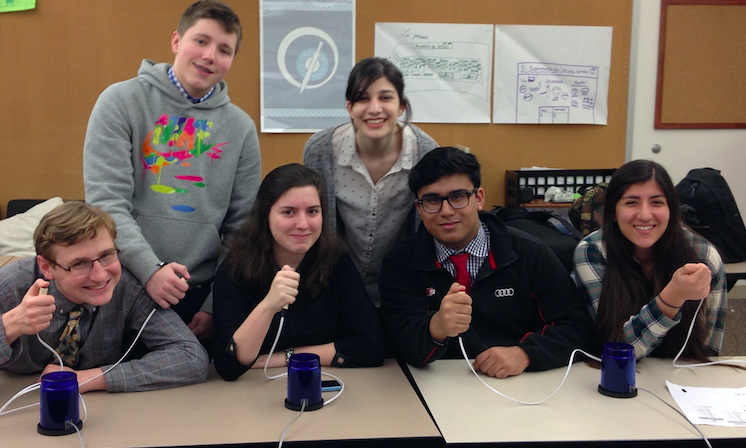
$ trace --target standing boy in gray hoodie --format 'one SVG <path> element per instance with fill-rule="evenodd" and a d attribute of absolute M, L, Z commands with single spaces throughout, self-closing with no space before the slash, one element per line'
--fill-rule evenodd
<path fill-rule="evenodd" d="M 175 57 L 173 65 L 143 60 L 136 78 L 113 84 L 101 94 L 91 113 L 84 146 L 84 178 L 86 201 L 107 211 L 116 220 L 121 263 L 144 284 L 149 295 L 163 308 L 172 306 L 204 344 L 213 326 L 211 283 L 222 253 L 223 243 L 239 228 L 251 209 L 261 178 L 261 163 L 256 128 L 251 118 L 242 110 L 230 102 L 224 77 L 228 71 L 240 46 L 242 30 L 239 20 L 230 7 L 218 1 L 202 0 L 193 4 L 185 11 L 170 42 Z"/>

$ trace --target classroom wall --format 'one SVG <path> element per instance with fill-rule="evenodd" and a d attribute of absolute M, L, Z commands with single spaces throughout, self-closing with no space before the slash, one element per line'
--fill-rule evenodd
<path fill-rule="evenodd" d="M 109 85 L 135 76 L 142 58 L 171 62 L 170 39 L 179 17 L 192 0 L 134 0 L 111 2 L 92 0 L 46 1 L 38 1 L 36 10 L 0 14 L 0 86 L 4 87 L 0 102 L 0 152 L 4 158 L 0 168 L 0 216 L 4 216 L 7 200 L 15 198 L 46 198 L 58 195 L 66 199 L 83 199 L 82 149 L 89 114 L 100 92 Z M 628 69 L 633 0 L 407 0 L 357 0 L 356 59 L 374 55 L 374 22 L 435 22 L 614 26 L 613 35 L 608 126 L 560 125 L 422 124 L 422 128 L 443 145 L 465 144 L 481 159 L 488 206 L 504 203 L 504 170 L 536 165 L 566 168 L 613 168 L 624 162 L 629 73 Z M 226 79 L 231 100 L 259 122 L 259 0 L 229 0 L 241 19 L 244 29 L 244 42 Z M 311 134 L 259 134 L 264 174 L 280 164 L 302 161 L 302 147 Z M 340 104 L 344 102 L 344 92 L 339 93 Z"/>
<path fill-rule="evenodd" d="M 743 172 L 746 167 L 746 129 L 654 129 L 654 121 L 661 1 L 657 0 L 635 0 L 633 14 L 633 35 L 631 51 L 630 82 L 626 160 L 650 159 L 664 165 L 676 184 L 693 168 L 710 167 L 721 170 L 735 197 L 742 215 L 746 212 L 746 177 Z M 662 150 L 657 155 L 650 150 L 654 144 L 661 144 Z"/>

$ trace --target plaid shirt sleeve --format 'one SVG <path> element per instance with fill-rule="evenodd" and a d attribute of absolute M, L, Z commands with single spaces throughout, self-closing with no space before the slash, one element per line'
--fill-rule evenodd
<path fill-rule="evenodd" d="M 638 314 L 630 316 L 623 326 L 623 333 L 625 341 L 634 347 L 637 359 L 644 358 L 654 349 L 658 346 L 660 342 L 670 329 L 679 323 L 681 319 L 681 314 L 679 311 L 672 319 L 665 315 L 658 305 L 657 295 L 647 304 L 643 306 Z"/>
<path fill-rule="evenodd" d="M 156 311 L 142 332 L 141 339 L 150 351 L 143 358 L 120 363 L 105 375 L 108 392 L 127 392 L 163 389 L 204 382 L 207 377 L 209 361 L 206 351 L 175 311 L 157 306 L 147 294 L 144 287 L 132 276 L 122 276 L 122 283 L 132 283 L 126 285 L 124 305 L 129 311 L 125 327 L 132 329 L 139 329 L 154 307 Z M 102 365 L 102 369 L 107 370 L 110 365 Z M 108 312 L 113 312 L 112 307 L 106 307 Z M 105 316 L 98 316 L 103 320 Z"/>
<path fill-rule="evenodd" d="M 594 323 L 597 316 L 598 305 L 602 287 L 602 281 L 605 270 L 605 260 L 603 250 L 601 243 L 601 231 L 597 231 L 589 235 L 581 241 L 577 246 L 574 253 L 574 270 L 576 282 L 586 302 L 588 309 Z"/>
<path fill-rule="evenodd" d="M 707 336 L 705 344 L 705 354 L 709 356 L 718 356 L 722 345 L 727 309 L 727 283 L 722 259 L 715 247 L 703 238 L 685 229 L 692 241 L 692 245 L 700 260 L 708 266 L 712 273 L 711 290 L 705 301 L 706 306 Z"/>

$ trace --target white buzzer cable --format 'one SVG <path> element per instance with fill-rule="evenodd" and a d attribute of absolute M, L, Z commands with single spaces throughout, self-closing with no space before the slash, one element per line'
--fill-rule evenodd
<path fill-rule="evenodd" d="M 38 332 L 36 333 L 36 337 L 41 344 L 55 355 L 60 365 L 60 371 L 64 371 L 64 364 L 59 353 L 41 339 Z M 74 428 L 79 438 L 82 448 L 85 448 L 85 443 L 79 428 L 76 424 L 69 420 L 65 422 Z M 85 422 L 87 418 L 87 409 L 82 394 L 78 393 L 79 401 L 83 408 L 84 412 L 84 416 L 81 422 Z M 48 289 L 46 286 L 40 289 L 39 295 L 48 295 Z M 32 406 L 35 406 L 40 403 L 35 403 L 35 404 L 16 409 L 17 410 Z M 37 383 L 40 387 L 41 383 Z M 8 404 L 10 404 L 9 400 Z"/>
<path fill-rule="evenodd" d="M 266 372 L 269 364 L 269 360 L 274 351 L 279 340 L 284 323 L 286 311 L 289 305 L 285 305 L 282 310 L 277 333 L 269 352 L 263 370 L 266 377 L 271 380 L 283 377 L 288 375 L 288 373 L 284 372 L 277 375 L 271 376 Z M 282 434 L 279 443 L 278 448 L 281 448 L 283 444 L 285 436 L 292 424 L 300 418 L 307 404 L 307 399 L 303 399 L 301 409 L 299 414 L 289 422 Z M 323 402 L 323 405 L 327 405 L 337 399 L 343 392 L 345 388 L 345 383 L 338 377 L 329 373 L 321 372 L 321 374 L 331 377 L 338 381 L 340 385 L 340 390 L 331 398 Z"/>
<path fill-rule="evenodd" d="M 60 365 L 60 371 L 64 370 L 64 364 L 59 354 L 50 346 L 40 338 L 39 333 L 36 333 L 36 336 L 40 343 L 50 351 L 53 353 L 57 360 Z M 49 288 L 45 287 L 40 288 L 39 295 L 48 295 L 48 289 Z"/>
<path fill-rule="evenodd" d="M 143 323 L 141 327 L 133 341 L 125 353 L 122 355 L 118 361 L 100 374 L 93 377 L 79 384 L 83 385 L 87 383 L 104 375 L 110 371 L 123 361 L 132 349 L 139 338 L 145 327 L 151 318 L 154 313 L 156 312 L 157 308 L 153 308 Z"/>
<path fill-rule="evenodd" d="M 23 389 L 16 394 L 4 405 L 0 409 L 0 416 L 38 405 L 40 403 L 36 403 L 18 408 L 5 412 L 5 409 L 14 401 L 19 397 L 27 393 L 31 392 L 40 388 L 41 384 L 39 381 Z"/>
<path fill-rule="evenodd" d="M 158 308 L 154 308 L 146 318 L 133 341 L 127 350 L 118 361 L 100 374 L 81 383 L 79 385 L 85 384 L 106 374 L 122 362 L 132 349 L 152 316 Z M 38 382 L 25 388 L 16 394 L 0 408 L 0 416 L 38 405 L 39 403 L 28 405 L 5 412 L 4 411 L 11 403 L 24 394 L 31 392 L 40 388 L 42 383 Z M 60 365 L 60 371 L 64 370 L 64 365 L 58 353 L 53 348 L 43 341 L 37 332 L 36 336 L 40 343 L 55 355 Z M 85 402 L 81 394 L 79 393 L 80 402 L 83 408 L 84 414 L 82 421 L 85 422 L 88 416 Z M 48 292 L 48 288 L 40 288 L 40 295 L 46 295 Z"/>
<path fill-rule="evenodd" d="M 29 386 L 28 386 L 17 393 L 0 408 L 0 416 L 8 414 L 38 405 L 38 402 L 8 411 L 4 412 L 7 407 L 14 401 L 21 396 L 38 389 L 42 386 L 40 382 L 37 382 Z M 41 339 L 37 332 L 36 336 L 40 343 L 55 355 L 60 365 L 60 371 L 63 371 L 63 363 L 58 353 Z M 48 287 L 41 287 L 38 295 L 48 295 Z"/>
<path fill-rule="evenodd" d="M 462 353 L 470 369 L 481 382 L 488 388 L 502 397 L 520 404 L 529 405 L 538 405 L 550 399 L 557 393 L 564 383 L 570 371 L 573 361 L 574 355 L 578 352 L 582 353 L 594 360 L 601 362 L 602 360 L 580 349 L 575 349 L 571 354 L 566 372 L 560 384 L 554 392 L 544 399 L 536 402 L 524 402 L 510 397 L 498 391 L 487 384 L 476 372 L 465 351 L 462 339 L 459 335 L 459 342 Z M 708 439 L 696 425 L 683 413 L 652 392 L 646 389 L 637 387 L 637 389 L 649 393 L 679 414 L 697 431 L 709 448 L 713 448 Z M 690 367 L 688 366 L 676 366 L 679 367 Z"/>
<path fill-rule="evenodd" d="M 708 362 L 689 364 L 677 364 L 689 341 L 700 310 L 705 299 L 700 299 L 698 306 L 693 315 L 684 343 L 672 362 L 673 367 L 678 368 L 688 368 L 701 367 L 713 365 L 737 363 L 745 363 L 746 361 L 742 360 L 721 360 Z M 642 390 L 649 393 L 655 397 L 682 416 L 700 435 L 709 448 L 713 448 L 712 447 L 708 439 L 702 432 L 684 413 L 677 409 L 667 402 L 650 391 L 638 387 L 638 390 Z"/>
<path fill-rule="evenodd" d="M 298 420 L 304 411 L 307 405 L 308 401 L 308 400 L 304 398 L 304 399 L 301 400 L 301 407 L 300 411 L 297 416 L 292 419 L 288 424 L 283 432 L 279 441 L 279 443 L 278 448 L 281 448 L 283 444 L 285 436 L 293 423 Z"/>
<path fill-rule="evenodd" d="M 270 358 L 274 351 L 279 340 L 284 323 L 285 317 L 285 310 L 287 310 L 287 304 L 281 313 L 278 329 L 277 333 L 268 355 L 267 360 L 264 366 L 264 372 L 265 376 L 269 379 L 276 379 L 285 376 L 287 376 L 287 372 L 272 376 L 268 375 L 267 370 Z"/>
<path fill-rule="evenodd" d="M 470 369 L 479 380 L 487 387 L 494 392 L 503 397 L 520 404 L 530 405 L 534 405 L 542 403 L 546 401 L 559 391 L 566 379 L 572 366 L 574 356 L 577 352 L 581 352 L 590 358 L 599 362 L 603 361 L 602 360 L 580 349 L 575 349 L 571 354 L 566 373 L 557 389 L 549 397 L 537 402 L 525 402 L 511 398 L 494 389 L 483 380 L 475 370 L 466 353 L 461 336 L 459 336 L 459 342 L 462 354 Z M 746 360 L 723 360 L 685 365 L 676 363 L 682 354 L 689 340 L 695 324 L 697 316 L 704 300 L 701 299 L 690 325 L 685 341 L 680 350 L 673 360 L 673 366 L 677 368 L 700 367 L 728 363 L 746 363 Z"/>
<path fill-rule="evenodd" d="M 692 333 L 694 325 L 696 324 L 697 317 L 704 301 L 704 299 L 700 299 L 699 304 L 694 314 L 688 330 L 688 332 L 684 342 L 680 350 L 674 358 L 672 364 L 674 367 L 679 368 L 700 367 L 728 363 L 746 363 L 746 360 L 721 360 L 708 362 L 689 364 L 676 364 L 685 349 L 688 343 Z"/>
<path fill-rule="evenodd" d="M 338 398 L 343 392 L 345 388 L 345 383 L 338 377 L 332 374 L 325 372 L 322 371 L 321 374 L 332 378 L 336 380 L 340 385 L 340 390 L 334 396 L 327 400 L 322 404 L 327 405 L 329 404 Z"/>
<path fill-rule="evenodd" d="M 525 402 L 510 397 L 498 391 L 485 382 L 479 375 L 474 368 L 466 353 L 463 342 L 462 337 L 459 335 L 459 343 L 462 354 L 470 369 L 473 373 L 488 389 L 507 399 L 520 404 L 527 405 L 538 405 L 550 399 L 560 390 L 568 376 L 572 366 L 575 354 L 579 352 L 584 354 L 590 358 L 601 363 L 601 359 L 590 354 L 580 349 L 574 349 L 570 356 L 568 365 L 564 376 L 558 387 L 547 397 L 539 401 L 533 402 Z"/>
<path fill-rule="evenodd" d="M 709 440 L 699 428 L 681 411 L 673 406 L 651 391 L 643 388 L 636 388 L 641 391 L 647 392 L 677 413 L 687 421 L 699 434 L 708 447 L 713 448 Z"/>
<path fill-rule="evenodd" d="M 560 384 L 554 392 L 544 399 L 536 402 L 525 402 L 511 398 L 488 385 L 478 374 L 475 370 L 466 353 L 461 336 L 459 336 L 459 342 L 462 353 L 470 369 L 479 380 L 488 388 L 499 395 L 505 398 L 520 404 L 529 405 L 538 405 L 548 400 L 557 393 L 564 383 L 570 371 L 573 362 L 573 358 L 576 353 L 580 352 L 597 361 L 602 363 L 602 360 L 580 349 L 575 349 L 571 354 L 566 372 Z M 745 362 L 740 360 L 717 361 L 687 365 L 678 365 L 676 362 L 682 354 L 691 335 L 698 314 L 704 300 L 700 300 L 699 306 L 695 312 L 685 341 L 681 349 L 673 360 L 673 366 L 678 368 L 693 367 L 697 367 L 720 364 L 727 362 Z M 683 417 L 699 434 L 708 447 L 713 448 L 709 440 L 699 428 L 683 413 L 661 398 L 651 391 L 639 387 L 636 389 L 644 391 L 652 395 Z"/>

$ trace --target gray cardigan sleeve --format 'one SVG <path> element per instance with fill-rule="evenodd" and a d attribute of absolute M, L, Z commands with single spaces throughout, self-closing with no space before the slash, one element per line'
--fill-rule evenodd
<path fill-rule="evenodd" d="M 327 128 L 312 135 L 307 142 L 304 148 L 303 164 L 314 170 L 321 176 L 325 183 L 329 217 L 329 222 L 333 231 L 337 232 L 336 217 L 337 213 L 336 208 L 336 193 L 334 189 L 334 166 L 332 140 L 334 132 L 340 126 L 336 126 Z"/>

